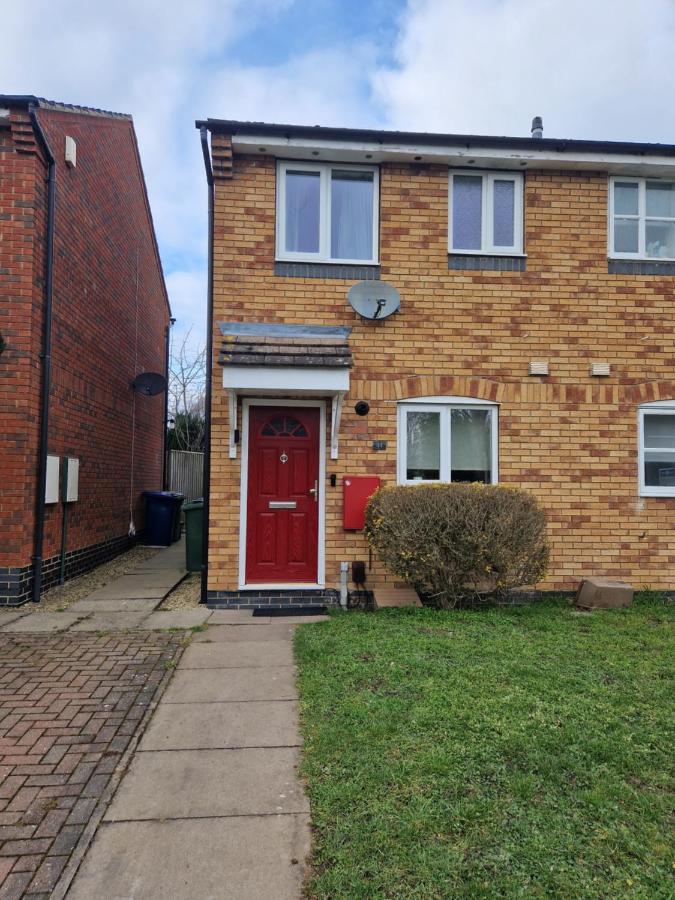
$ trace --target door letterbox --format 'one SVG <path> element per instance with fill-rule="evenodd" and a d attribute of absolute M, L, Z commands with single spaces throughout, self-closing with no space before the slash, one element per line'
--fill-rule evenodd
<path fill-rule="evenodd" d="M 378 476 L 344 476 L 343 481 L 343 526 L 345 530 L 362 530 L 365 525 L 365 510 L 367 502 L 374 492 L 380 487 L 381 481 Z"/>

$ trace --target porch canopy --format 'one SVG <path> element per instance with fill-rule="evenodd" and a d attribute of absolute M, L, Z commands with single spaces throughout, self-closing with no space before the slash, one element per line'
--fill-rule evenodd
<path fill-rule="evenodd" d="M 351 332 L 350 326 L 290 325 L 275 323 L 220 322 L 219 327 L 223 337 L 218 360 L 223 369 L 223 388 L 229 393 L 230 415 L 229 456 L 234 459 L 237 454 L 235 437 L 237 401 L 237 394 L 291 398 L 324 396 L 331 399 L 331 459 L 338 457 L 338 435 L 341 409 L 345 394 L 349 389 L 349 376 L 353 361 L 348 339 Z"/>

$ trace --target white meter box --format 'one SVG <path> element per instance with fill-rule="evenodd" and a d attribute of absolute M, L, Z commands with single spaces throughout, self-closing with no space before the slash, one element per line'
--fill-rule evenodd
<path fill-rule="evenodd" d="M 79 497 L 79 459 L 75 458 L 65 458 L 66 470 L 66 478 L 65 501 L 70 502 L 78 501 Z"/>
<path fill-rule="evenodd" d="M 60 460 L 58 456 L 48 455 L 47 460 L 45 495 L 44 500 L 45 504 L 51 504 L 58 503 L 59 499 L 59 476 Z"/>

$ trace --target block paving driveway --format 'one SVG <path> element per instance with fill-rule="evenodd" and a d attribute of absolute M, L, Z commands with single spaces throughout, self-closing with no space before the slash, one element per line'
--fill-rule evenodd
<path fill-rule="evenodd" d="M 51 634 L 0 633 L 0 899 L 59 897 L 67 885 L 67 876 L 86 847 L 102 815 L 108 798 L 122 773 L 135 740 L 182 649 L 183 635 L 157 631 L 132 631 L 112 634 L 81 633 Z"/>

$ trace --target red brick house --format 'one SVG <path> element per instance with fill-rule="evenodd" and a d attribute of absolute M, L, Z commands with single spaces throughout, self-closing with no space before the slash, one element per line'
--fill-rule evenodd
<path fill-rule="evenodd" d="M 0 96 L 0 463 L 3 479 L 0 495 L 0 604 L 20 604 L 60 580 L 83 572 L 123 551 L 131 543 L 130 531 L 143 529 L 142 490 L 162 487 L 165 395 L 147 396 L 132 391 L 131 382 L 142 371 L 165 373 L 170 310 L 131 116 L 46 101 L 33 97 Z"/>
<path fill-rule="evenodd" d="M 522 486 L 537 495 L 548 514 L 553 559 L 543 590 L 572 590 L 581 576 L 620 577 L 642 586 L 675 589 L 675 145 L 544 139 L 538 129 L 522 138 L 392 132 L 208 120 L 199 123 L 212 195 L 211 271 L 212 353 L 207 599 L 213 603 L 256 606 L 334 601 L 352 561 L 365 561 L 367 584 L 382 603 L 410 594 L 372 559 L 358 523 L 359 501 L 373 486 L 362 477 L 378 477 L 382 483 L 459 480 Z M 391 316 L 377 307 L 398 297 L 401 305 Z"/>

